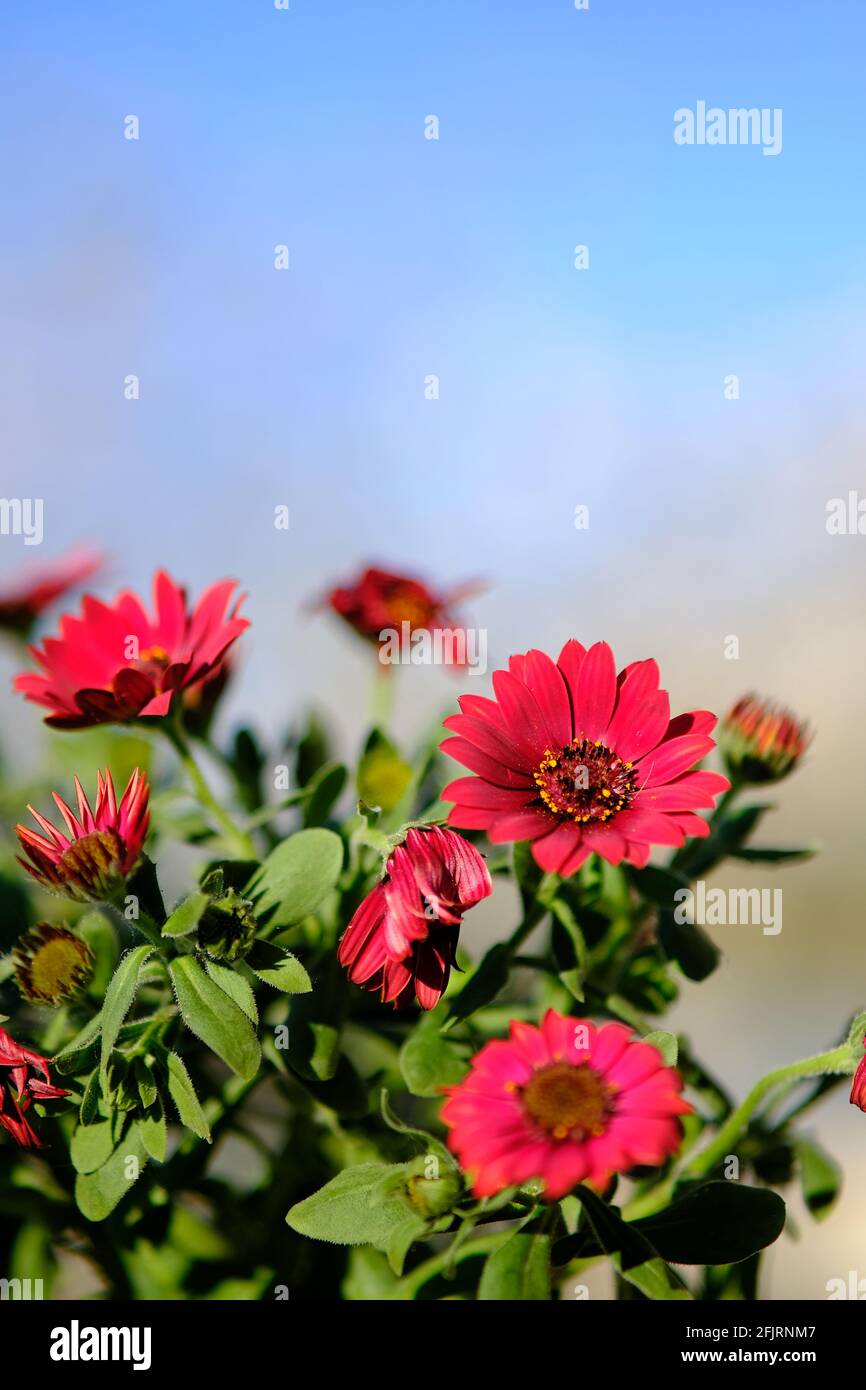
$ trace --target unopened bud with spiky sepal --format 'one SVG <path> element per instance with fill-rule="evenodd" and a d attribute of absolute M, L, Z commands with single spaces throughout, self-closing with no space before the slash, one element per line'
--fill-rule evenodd
<path fill-rule="evenodd" d="M 149 787 L 144 773 L 136 768 L 118 804 L 110 772 L 98 773 L 95 811 L 91 807 L 80 783 L 76 777 L 77 816 L 56 792 L 53 797 L 66 825 L 66 834 L 60 831 L 32 807 L 28 807 L 43 834 L 19 824 L 15 830 L 28 860 L 18 857 L 18 861 L 37 882 L 47 890 L 80 902 L 112 900 L 139 861 L 149 825 Z"/>

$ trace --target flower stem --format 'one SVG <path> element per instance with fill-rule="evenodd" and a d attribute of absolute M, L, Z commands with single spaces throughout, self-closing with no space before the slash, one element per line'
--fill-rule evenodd
<path fill-rule="evenodd" d="M 390 667 L 377 663 L 370 695 L 370 724 L 386 734 L 393 717 L 395 679 Z"/>
<path fill-rule="evenodd" d="M 165 733 L 173 745 L 201 804 L 209 810 L 235 852 L 242 858 L 258 858 L 257 851 L 250 836 L 239 828 L 213 795 L 197 763 L 181 726 L 179 718 L 170 718 L 164 722 Z"/>
<path fill-rule="evenodd" d="M 846 1073 L 850 1068 L 851 1050 L 847 1042 L 825 1053 L 780 1067 L 759 1080 L 739 1107 L 733 1111 L 714 1140 L 687 1165 L 683 1176 L 700 1177 L 713 1169 L 727 1154 L 732 1144 L 736 1141 L 757 1108 L 769 1092 L 779 1085 L 821 1075 Z"/>
<path fill-rule="evenodd" d="M 777 1068 L 759 1080 L 741 1104 L 730 1115 L 713 1140 L 678 1172 L 649 1192 L 636 1198 L 625 1207 L 623 1214 L 629 1221 L 656 1213 L 667 1205 L 679 1181 L 700 1178 L 710 1172 L 728 1155 L 762 1101 L 778 1086 L 797 1082 L 816 1076 L 851 1073 L 852 1067 L 851 1045 L 847 1042 L 829 1051 Z"/>

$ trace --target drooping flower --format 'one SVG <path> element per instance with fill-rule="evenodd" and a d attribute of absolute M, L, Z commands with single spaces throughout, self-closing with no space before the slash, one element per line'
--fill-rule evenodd
<path fill-rule="evenodd" d="M 32 1102 L 63 1098 L 69 1093 L 51 1083 L 48 1060 L 37 1053 L 18 1044 L 10 1035 L 0 1028 L 0 1123 L 22 1147 L 40 1148 L 45 1147 L 24 1115 Z"/>
<path fill-rule="evenodd" d="M 104 563 L 104 556 L 94 549 L 81 548 L 30 570 L 4 588 L 0 588 L 0 627 L 23 634 L 27 633 L 35 621 L 50 604 L 92 576 Z"/>
<path fill-rule="evenodd" d="M 565 644 L 557 663 L 539 650 L 510 658 L 509 669 L 493 673 L 494 699 L 469 694 L 460 698 L 461 713 L 443 721 L 456 736 L 442 741 L 442 749 L 476 774 L 451 781 L 441 795 L 455 803 L 447 822 L 460 828 L 484 830 L 492 843 L 531 840 L 533 857 L 543 870 L 566 876 L 574 873 L 594 851 L 613 865 L 625 861 L 644 868 L 653 844 L 682 846 L 687 836 L 707 836 L 708 824 L 694 811 L 712 807 L 716 796 L 730 787 L 727 779 L 716 772 L 691 770 L 715 745 L 710 735 L 717 718 L 705 710 L 670 718 L 668 694 L 659 688 L 659 672 L 655 660 L 634 662 L 617 675 L 613 654 L 607 643 L 597 643 L 587 651 L 574 639 Z"/>
<path fill-rule="evenodd" d="M 122 592 L 111 606 L 89 595 L 84 598 L 80 617 L 66 616 L 61 620 L 59 637 L 45 639 L 41 648 L 30 648 L 43 673 L 22 673 L 15 678 L 14 685 L 29 700 L 51 710 L 45 722 L 57 728 L 78 728 L 108 722 L 124 722 L 141 716 L 160 717 L 167 715 L 174 692 L 186 690 L 214 673 L 231 644 L 250 624 L 238 614 L 242 598 L 228 608 L 236 583 L 228 579 L 209 586 L 191 612 L 187 606 L 185 590 L 160 569 L 154 577 L 152 617 L 134 593 Z"/>
<path fill-rule="evenodd" d="M 451 606 L 479 588 L 474 582 L 443 594 L 432 589 L 421 579 L 369 567 L 350 583 L 335 588 L 327 596 L 328 605 L 361 636 L 378 644 L 381 659 L 394 660 L 390 650 L 397 645 L 404 663 L 411 661 L 411 641 L 423 633 L 429 634 L 432 641 L 438 633 L 442 664 L 465 667 L 467 647 L 466 630 L 450 616 Z"/>
<path fill-rule="evenodd" d="M 43 922 L 38 924 L 18 939 L 13 951 L 16 983 L 23 996 L 32 1003 L 43 1004 L 53 1007 L 71 999 L 86 985 L 92 973 L 94 961 L 93 952 L 84 940 L 66 927 Z"/>
<path fill-rule="evenodd" d="M 866 1112 L 866 1050 L 860 1062 L 854 1075 L 850 1097 L 850 1102 L 855 1105 L 862 1111 Z M 864 1037 L 864 1048 L 866 1048 L 866 1037 Z"/>
<path fill-rule="evenodd" d="M 719 744 L 729 771 L 735 779 L 742 782 L 761 783 L 780 780 L 793 770 L 810 744 L 812 736 L 808 726 L 791 712 L 753 694 L 749 694 L 740 699 L 724 717 L 719 730 Z"/>
<path fill-rule="evenodd" d="M 545 1199 L 556 1200 L 585 1180 L 601 1191 L 614 1173 L 645 1165 L 658 1166 L 679 1148 L 682 1136 L 680 1117 L 692 1109 L 682 1097 L 680 1073 L 666 1066 L 659 1051 L 649 1043 L 633 1040 L 633 1030 L 619 1023 L 596 1025 L 551 1011 L 546 1012 L 540 1028 L 512 1020 L 509 1040 L 488 1041 L 474 1057 L 468 1077 L 449 1091 L 441 1116 L 450 1129 L 448 1144 L 472 1182 L 475 1196 L 484 1197 L 531 1180 L 543 1180 Z"/>
<path fill-rule="evenodd" d="M 340 943 L 339 958 L 353 982 L 380 994 L 381 1000 L 400 1006 L 411 1004 L 413 993 L 422 1009 L 434 1008 L 448 984 L 464 913 L 493 891 L 485 860 L 467 840 L 446 828 L 433 826 L 411 829 L 388 859 L 385 878 L 367 895 L 355 913 Z"/>
<path fill-rule="evenodd" d="M 7 587 L 0 589 L 0 628 L 26 635 L 36 620 L 51 603 L 91 577 L 104 563 L 103 555 L 93 549 L 79 549 L 32 570 Z"/>
<path fill-rule="evenodd" d="M 149 788 L 145 773 L 136 768 L 118 805 L 110 772 L 98 773 L 95 811 L 91 809 L 80 782 L 76 776 L 77 816 L 56 792 L 52 794 L 66 826 L 66 833 L 61 832 L 31 806 L 27 808 L 44 833 L 40 834 L 21 824 L 15 826 L 19 841 L 30 862 L 18 856 L 18 862 L 46 889 L 77 901 L 104 900 L 110 897 L 132 872 L 140 857 L 149 824 Z"/>

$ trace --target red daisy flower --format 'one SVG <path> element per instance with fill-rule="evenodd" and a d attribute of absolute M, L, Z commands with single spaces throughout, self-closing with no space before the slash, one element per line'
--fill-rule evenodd
<path fill-rule="evenodd" d="M 0 628 L 26 634 L 37 618 L 52 602 L 92 576 L 104 563 L 103 556 L 96 551 L 82 549 L 33 570 L 15 583 L 0 591 Z"/>
<path fill-rule="evenodd" d="M 729 787 L 728 779 L 715 772 L 689 770 L 713 748 L 714 714 L 699 710 L 670 719 L 668 694 L 659 688 L 659 671 L 654 659 L 632 663 L 617 676 L 612 650 L 605 642 L 586 650 L 573 639 L 564 646 L 557 663 L 539 650 L 511 657 L 508 670 L 493 673 L 494 699 L 471 695 L 460 698 L 461 713 L 443 721 L 456 736 L 443 741 L 441 748 L 477 775 L 455 779 L 444 791 L 443 799 L 455 802 L 448 824 L 485 831 L 494 844 L 531 839 L 534 858 L 544 871 L 572 875 L 594 851 L 614 865 L 625 860 L 644 868 L 653 844 L 681 846 L 687 836 L 707 836 L 708 825 L 694 810 L 714 806 L 714 798 Z"/>
<path fill-rule="evenodd" d="M 44 1147 L 24 1114 L 34 1100 L 41 1101 L 65 1097 L 69 1092 L 50 1083 L 48 1060 L 36 1052 L 21 1046 L 0 1027 L 0 1123 L 21 1147 Z"/>
<path fill-rule="evenodd" d="M 361 636 L 378 643 L 385 632 L 395 631 L 402 636 L 404 622 L 409 636 L 422 630 L 430 633 L 451 631 L 457 636 L 462 630 L 449 615 L 450 606 L 478 589 L 479 585 L 471 583 L 445 594 L 434 591 L 421 580 L 372 567 L 348 584 L 336 587 L 327 597 L 328 604 L 337 613 Z M 444 652 L 446 664 L 465 664 L 447 654 L 461 648 L 455 640 Z"/>
<path fill-rule="evenodd" d="M 78 728 L 108 722 L 124 722 L 139 716 L 166 716 L 174 693 L 202 681 L 217 669 L 228 648 L 250 623 L 237 615 L 242 598 L 227 611 L 236 584 L 228 579 L 208 587 L 191 613 L 187 610 L 185 590 L 161 570 L 154 576 L 152 617 L 148 615 L 138 597 L 129 591 L 121 593 L 111 606 L 89 595 L 84 598 L 80 617 L 65 616 L 61 621 L 59 638 L 46 638 L 42 646 L 29 649 L 45 674 L 25 673 L 15 677 L 14 686 L 29 700 L 51 710 L 45 722 L 58 728 Z"/>
<path fill-rule="evenodd" d="M 615 1172 L 625 1172 L 638 1165 L 661 1165 L 681 1144 L 682 1132 L 679 1116 L 692 1111 L 681 1095 L 682 1083 L 679 1072 L 665 1066 L 659 1051 L 648 1043 L 633 1040 L 633 1030 L 616 1022 L 597 1027 L 591 1023 L 562 1015 L 550 1009 L 539 1027 L 512 1020 L 509 1041 L 488 1041 L 474 1057 L 468 1078 L 450 1089 L 441 1116 L 451 1130 L 448 1143 L 472 1181 L 475 1195 L 482 1198 L 533 1179 L 543 1179 L 545 1199 L 556 1200 L 585 1180 L 602 1190 Z"/>
<path fill-rule="evenodd" d="M 463 913 L 492 892 L 492 883 L 484 858 L 463 837 L 442 827 L 410 828 L 404 842 L 396 847 L 388 860 L 385 878 L 366 896 L 352 918 L 339 946 L 339 961 L 348 969 L 349 979 L 399 1007 L 410 1004 L 414 994 L 423 1009 L 433 1009 L 446 989 L 455 955 Z"/>
<path fill-rule="evenodd" d="M 61 833 L 30 805 L 28 810 L 45 833 L 41 835 L 20 823 L 15 827 L 20 843 L 30 862 L 18 857 L 18 861 L 45 889 L 79 901 L 105 900 L 130 874 L 139 860 L 149 825 L 149 787 L 144 773 L 136 768 L 118 805 L 110 772 L 98 773 L 95 811 L 91 809 L 79 780 L 75 777 L 78 817 L 55 791 L 53 795 L 69 833 Z"/>

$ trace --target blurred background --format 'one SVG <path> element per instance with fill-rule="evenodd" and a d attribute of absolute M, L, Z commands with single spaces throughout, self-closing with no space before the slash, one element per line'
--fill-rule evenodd
<path fill-rule="evenodd" d="M 784 889 L 784 929 L 777 937 L 748 926 L 716 929 L 726 962 L 703 986 L 686 984 L 671 1024 L 691 1034 L 708 1064 L 739 1093 L 769 1067 L 829 1046 L 866 997 L 862 919 L 866 764 L 863 737 L 865 535 L 827 533 L 827 502 L 865 488 L 862 338 L 866 316 L 862 72 L 866 11 L 857 0 L 711 3 L 520 0 L 305 0 L 126 5 L 81 0 L 73 7 L 7 6 L 2 21 L 0 270 L 5 327 L 0 344 L 3 496 L 44 498 L 44 544 L 0 536 L 0 586 L 82 540 L 106 547 L 113 561 L 98 587 L 145 586 L 159 563 L 196 590 L 227 573 L 241 580 L 253 626 L 223 717 L 226 728 L 242 713 L 272 737 L 315 702 L 349 753 L 358 750 L 370 691 L 371 651 L 310 602 L 369 560 L 422 575 L 441 587 L 480 575 L 489 587 L 461 611 L 488 634 L 490 669 L 531 645 L 556 652 L 566 637 L 611 642 L 619 664 L 655 655 L 675 709 L 722 708 L 751 687 L 786 701 L 818 729 L 805 766 L 780 789 L 764 842 L 821 842 L 824 853 L 806 865 L 760 873 L 740 864 L 727 882 Z M 866 1122 L 841 1088 L 815 1110 L 811 1124 L 846 1167 L 844 1199 L 821 1226 L 791 1208 L 801 1234 L 770 1251 L 767 1295 L 823 1299 L 828 1279 L 866 1276 Z M 783 151 L 674 144 L 674 111 L 707 106 L 782 108 Z M 398 672 L 396 732 L 417 739 L 465 688 L 486 692 L 490 681 L 423 667 Z M 3 695 L 3 755 L 20 770 L 67 737 L 45 735 L 36 710 Z M 503 930 L 501 903 L 479 909 L 478 940 Z M 3 652 L 3 686 L 21 663 Z M 273 526 L 279 505 L 289 507 L 289 530 Z M 589 528 L 575 529 L 575 507 L 589 508 Z M 588 247 L 589 268 L 575 269 L 577 245 Z M 288 247 L 289 269 L 275 269 L 277 246 Z M 128 376 L 139 377 L 139 399 L 125 398 Z"/>

